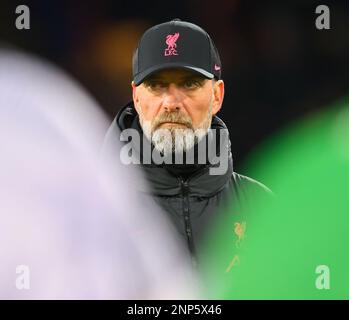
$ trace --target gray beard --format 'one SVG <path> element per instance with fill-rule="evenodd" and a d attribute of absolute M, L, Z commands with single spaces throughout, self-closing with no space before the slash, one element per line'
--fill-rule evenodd
<path fill-rule="evenodd" d="M 166 157 L 172 154 L 181 154 L 186 152 L 191 149 L 207 134 L 208 130 L 200 129 L 195 130 L 191 129 L 159 129 L 155 130 L 151 137 L 151 140 L 156 150 L 160 152 L 160 154 Z"/>
<path fill-rule="evenodd" d="M 212 110 L 213 98 L 212 98 L 206 119 L 199 125 L 197 129 L 189 128 L 184 129 L 180 128 L 163 129 L 159 128 L 160 129 L 153 130 L 150 122 L 143 121 L 143 115 L 139 113 L 140 123 L 143 131 L 149 141 L 151 141 L 157 151 L 162 155 L 166 157 L 172 154 L 182 154 L 188 151 L 193 148 L 195 144 L 199 143 L 207 134 L 211 126 L 212 118 Z"/>

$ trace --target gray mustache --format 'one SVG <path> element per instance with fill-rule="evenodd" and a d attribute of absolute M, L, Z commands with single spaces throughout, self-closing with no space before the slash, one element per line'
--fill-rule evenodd
<path fill-rule="evenodd" d="M 154 129 L 156 129 L 162 124 L 166 122 L 173 122 L 182 124 L 190 128 L 192 128 L 192 120 L 188 117 L 178 112 L 172 112 L 170 113 L 164 113 L 155 119 L 153 126 Z"/>

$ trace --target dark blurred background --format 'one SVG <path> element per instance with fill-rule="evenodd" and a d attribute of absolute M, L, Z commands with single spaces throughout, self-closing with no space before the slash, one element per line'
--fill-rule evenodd
<path fill-rule="evenodd" d="M 226 123 L 230 130 L 235 165 L 239 167 L 247 155 L 263 140 L 287 124 L 308 114 L 314 113 L 349 93 L 349 0 L 323 1 L 265 1 L 233 0 L 220 1 L 204 0 L 172 1 L 108 1 L 104 0 L 54 1 L 40 0 L 34 1 L 0 1 L 0 38 L 1 42 L 39 55 L 57 64 L 74 76 L 99 102 L 111 119 L 124 104 L 131 100 L 131 64 L 132 54 L 142 33 L 150 26 L 176 18 L 192 22 L 202 27 L 210 34 L 219 50 L 222 62 L 222 75 L 226 85 L 225 101 L 219 115 Z M 15 8 L 23 3 L 30 8 L 30 30 L 17 30 L 15 26 Z M 330 9 L 330 30 L 318 30 L 315 26 L 315 21 L 318 16 L 315 12 L 316 6 L 326 4 Z"/>

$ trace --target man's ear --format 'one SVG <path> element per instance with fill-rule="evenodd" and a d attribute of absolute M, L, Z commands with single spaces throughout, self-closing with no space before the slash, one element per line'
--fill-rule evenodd
<path fill-rule="evenodd" d="M 137 92 L 137 87 L 134 82 L 133 80 L 131 83 L 132 91 L 133 101 L 135 108 L 137 112 L 138 114 L 139 112 L 138 106 L 139 104 L 139 100 Z"/>
<path fill-rule="evenodd" d="M 219 80 L 214 82 L 213 91 L 214 98 L 212 108 L 212 115 L 216 115 L 218 113 L 221 108 L 223 102 L 224 96 L 224 84 L 223 80 Z"/>

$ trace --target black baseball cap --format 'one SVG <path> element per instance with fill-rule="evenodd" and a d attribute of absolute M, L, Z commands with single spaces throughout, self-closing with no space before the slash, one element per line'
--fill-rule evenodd
<path fill-rule="evenodd" d="M 141 84 L 147 77 L 160 70 L 172 68 L 180 68 L 190 70 L 200 74 L 209 79 L 221 79 L 221 61 L 217 50 L 213 42 L 207 32 L 195 24 L 183 21 L 179 19 L 174 20 L 153 26 L 144 33 L 139 42 L 133 56 L 133 80 L 136 86 Z"/>

